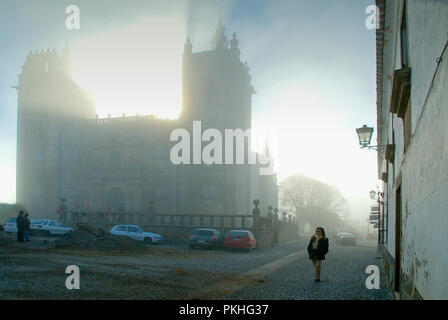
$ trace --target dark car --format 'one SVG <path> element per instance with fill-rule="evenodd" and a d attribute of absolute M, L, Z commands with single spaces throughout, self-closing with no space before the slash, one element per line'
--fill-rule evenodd
<path fill-rule="evenodd" d="M 189 246 L 192 250 L 197 247 L 203 247 L 216 249 L 222 246 L 222 238 L 221 234 L 218 230 L 212 229 L 196 229 L 190 237 L 189 242 Z"/>

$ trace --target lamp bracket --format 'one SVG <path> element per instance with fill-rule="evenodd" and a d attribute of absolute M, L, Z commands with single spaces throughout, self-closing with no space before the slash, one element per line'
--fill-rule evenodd
<path fill-rule="evenodd" d="M 387 145 L 361 145 L 361 149 L 365 149 L 366 148 L 370 150 L 374 150 L 384 155 L 386 154 L 386 150 L 389 145 L 390 147 L 390 144 L 385 144 Z"/>

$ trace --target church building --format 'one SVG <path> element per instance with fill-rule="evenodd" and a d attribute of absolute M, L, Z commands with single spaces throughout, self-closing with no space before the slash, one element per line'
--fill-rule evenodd
<path fill-rule="evenodd" d="M 19 76 L 18 94 L 17 153 L 17 202 L 23 204 L 34 218 L 55 218 L 61 199 L 65 199 L 68 210 L 92 212 L 123 212 L 146 213 L 153 209 L 156 214 L 219 214 L 238 215 L 251 214 L 253 199 L 259 199 L 263 215 L 269 206 L 277 207 L 277 175 L 259 176 L 259 164 L 173 164 L 170 160 L 170 151 L 175 142 L 169 140 L 173 129 L 184 128 L 191 132 L 193 121 L 201 121 L 202 129 L 251 129 L 251 99 L 254 92 L 248 66 L 240 60 L 240 53 L 235 33 L 230 41 L 226 37 L 224 28 L 220 19 L 211 43 L 211 50 L 194 53 L 189 38 L 185 43 L 183 57 L 183 104 L 179 119 L 161 119 L 151 115 L 98 118 L 96 114 L 95 103 L 90 95 L 72 80 L 71 72 L 70 51 L 67 44 L 60 57 L 55 50 L 29 53 Z"/>

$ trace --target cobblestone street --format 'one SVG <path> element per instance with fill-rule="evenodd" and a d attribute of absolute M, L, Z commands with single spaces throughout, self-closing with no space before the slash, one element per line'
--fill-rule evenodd
<path fill-rule="evenodd" d="M 376 248 L 357 246 L 356 247 L 335 245 L 330 244 L 330 251 L 322 265 L 321 278 L 321 283 L 314 282 L 314 269 L 310 260 L 305 256 L 265 277 L 259 285 L 242 289 L 226 297 L 226 299 L 274 299 L 293 300 L 325 299 L 338 300 L 381 299 L 385 300 L 394 299 L 391 289 L 382 281 L 384 278 L 381 263 L 381 255 L 376 253 Z M 365 272 L 367 265 L 377 265 L 381 269 L 380 289 L 366 289 L 365 282 L 368 276 Z"/>

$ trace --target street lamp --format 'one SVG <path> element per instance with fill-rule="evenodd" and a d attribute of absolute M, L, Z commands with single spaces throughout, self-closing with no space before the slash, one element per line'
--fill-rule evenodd
<path fill-rule="evenodd" d="M 367 127 L 367 125 L 363 125 L 363 127 L 355 129 L 358 135 L 359 141 L 361 148 L 369 147 L 371 139 L 373 132 L 373 127 Z"/>
<path fill-rule="evenodd" d="M 370 150 L 372 149 L 381 153 L 381 154 L 385 154 L 387 148 L 391 148 L 393 146 L 392 144 L 382 145 L 370 145 L 371 140 L 372 136 L 374 130 L 373 127 L 368 127 L 367 125 L 363 125 L 361 128 L 357 128 L 356 131 L 359 139 L 359 143 L 361 148 L 362 149 L 366 148 Z"/>
<path fill-rule="evenodd" d="M 373 201 L 375 199 L 376 191 L 374 190 L 372 190 L 368 193 L 370 194 L 370 197 Z"/>

